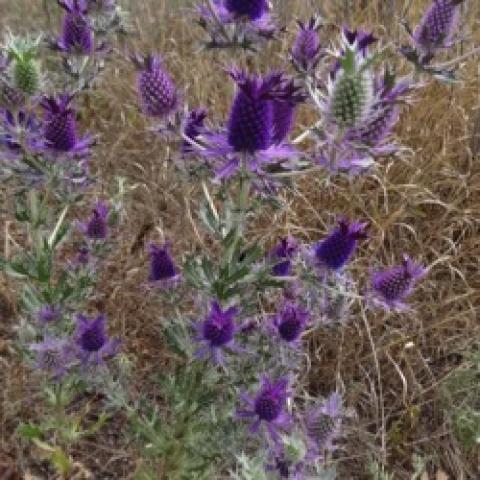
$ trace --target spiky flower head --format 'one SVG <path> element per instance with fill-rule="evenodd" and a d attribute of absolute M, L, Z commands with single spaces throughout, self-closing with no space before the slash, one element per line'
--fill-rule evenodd
<path fill-rule="evenodd" d="M 45 324 L 54 322 L 60 319 L 62 314 L 61 308 L 57 305 L 43 305 L 37 313 L 39 322 Z"/>
<path fill-rule="evenodd" d="M 318 33 L 319 23 L 319 19 L 314 17 L 306 24 L 300 21 L 297 22 L 299 26 L 299 30 L 295 39 L 291 54 L 294 63 L 303 70 L 308 71 L 312 70 L 318 62 L 319 56 L 321 49 L 320 38 Z"/>
<path fill-rule="evenodd" d="M 305 426 L 306 432 L 310 441 L 310 448 L 314 454 L 322 453 L 326 451 L 333 451 L 335 440 L 340 436 L 342 423 L 345 413 L 341 396 L 335 391 L 320 405 L 308 411 L 305 418 Z"/>
<path fill-rule="evenodd" d="M 342 128 L 357 126 L 367 118 L 374 96 L 374 87 L 372 75 L 369 69 L 369 58 L 366 54 L 369 42 L 357 33 L 351 37 L 349 30 L 344 30 L 343 35 L 343 45 L 339 55 L 338 62 L 329 79 L 328 88 L 328 97 L 326 103 L 327 114 L 331 122 Z M 354 38 L 353 44 L 349 42 Z"/>
<path fill-rule="evenodd" d="M 309 312 L 295 302 L 286 301 L 281 307 L 274 317 L 273 320 L 273 324 L 279 337 L 284 341 L 288 343 L 294 343 L 298 341 L 306 326 L 310 317 Z"/>
<path fill-rule="evenodd" d="M 151 243 L 148 248 L 148 250 L 150 257 L 150 268 L 149 281 L 157 283 L 168 283 L 176 281 L 178 279 L 179 275 L 173 259 L 170 253 L 170 247 L 168 243 L 162 245 L 158 245 Z"/>
<path fill-rule="evenodd" d="M 46 148 L 58 153 L 87 153 L 91 140 L 89 136 L 79 140 L 77 133 L 77 124 L 75 111 L 70 105 L 74 95 L 64 94 L 57 97 L 44 97 L 40 104 L 44 110 L 44 139 Z"/>
<path fill-rule="evenodd" d="M 138 70 L 137 81 L 138 92 L 143 112 L 147 115 L 153 117 L 162 118 L 166 117 L 175 111 L 178 106 L 178 94 L 177 89 L 170 75 L 163 66 L 160 57 L 153 55 L 148 55 L 144 57 L 138 54 L 134 54 L 131 58 Z"/>
<path fill-rule="evenodd" d="M 279 243 L 272 249 L 269 256 L 272 262 L 276 262 L 272 268 L 272 275 L 277 276 L 287 276 L 291 274 L 292 268 L 292 259 L 298 251 L 298 243 L 293 237 L 286 237 L 281 239 Z"/>
<path fill-rule="evenodd" d="M 60 50 L 70 53 L 76 53 L 88 55 L 94 52 L 94 35 L 87 16 L 88 8 L 86 0 L 58 0 L 58 4 L 66 10 L 62 24 L 61 35 L 56 44 Z"/>
<path fill-rule="evenodd" d="M 234 15 L 248 18 L 250 20 L 257 20 L 263 16 L 268 10 L 268 0 L 225 0 L 224 5 L 229 12 Z"/>
<path fill-rule="evenodd" d="M 83 364 L 102 364 L 106 356 L 112 356 L 118 351 L 119 341 L 109 339 L 106 332 L 106 317 L 103 315 L 99 315 L 95 318 L 89 319 L 85 316 L 79 313 L 76 320 L 77 322 L 76 326 L 75 339 L 78 350 L 77 354 Z"/>
<path fill-rule="evenodd" d="M 60 338 L 46 335 L 42 342 L 29 345 L 29 350 L 35 354 L 36 367 L 45 372 L 55 381 L 60 381 L 68 371 L 71 366 L 73 358 L 71 354 L 72 350 L 69 340 L 65 338 Z"/>
<path fill-rule="evenodd" d="M 333 270 L 339 270 L 347 263 L 355 251 L 359 240 L 366 238 L 367 223 L 355 222 L 350 222 L 342 218 L 338 223 L 338 227 L 333 230 L 326 238 L 315 245 L 314 250 L 314 255 L 318 266 L 327 268 Z"/>
<path fill-rule="evenodd" d="M 5 55 L 0 50 L 0 106 L 9 110 L 16 110 L 25 104 L 25 94 L 21 91 L 13 86 L 9 73 L 9 68 L 10 62 L 6 55 Z"/>
<path fill-rule="evenodd" d="M 361 125 L 355 128 L 349 130 L 344 134 L 347 140 L 371 147 L 379 145 L 385 138 L 391 134 L 393 128 L 399 119 L 400 111 L 400 101 L 410 89 L 412 85 L 410 80 L 404 79 L 396 83 L 395 75 L 386 70 L 385 74 L 378 83 L 376 87 L 376 99 L 372 107 L 370 114 Z"/>
<path fill-rule="evenodd" d="M 265 375 L 261 382 L 260 388 L 254 398 L 244 392 L 241 396 L 242 401 L 246 404 L 246 408 L 237 410 L 237 416 L 241 418 L 254 420 L 249 430 L 252 433 L 257 433 L 262 425 L 265 425 L 270 436 L 274 442 L 278 443 L 280 440 L 279 429 L 287 429 L 291 422 L 291 417 L 285 412 L 286 403 L 288 396 L 288 379 L 282 378 L 274 382 Z"/>
<path fill-rule="evenodd" d="M 88 219 L 84 222 L 79 224 L 80 229 L 87 238 L 94 240 L 105 240 L 108 234 L 108 225 L 109 207 L 107 203 L 102 201 L 97 201 Z"/>
<path fill-rule="evenodd" d="M 421 265 L 412 261 L 406 254 L 402 264 L 382 271 L 377 272 L 372 275 L 371 284 L 373 292 L 374 303 L 381 306 L 386 309 L 401 310 L 407 308 L 404 301 L 413 291 L 417 282 L 426 275 L 426 269 Z"/>
<path fill-rule="evenodd" d="M 210 310 L 205 320 L 197 325 L 197 336 L 196 341 L 202 345 L 195 353 L 195 357 L 202 358 L 208 356 L 212 357 L 215 362 L 220 364 L 224 364 L 223 350 L 227 348 L 231 350 L 235 350 L 234 341 L 234 336 L 238 329 L 235 324 L 235 318 L 238 313 L 238 308 L 234 307 L 230 307 L 224 310 L 221 307 L 218 302 L 214 301 L 211 304 Z"/>
<path fill-rule="evenodd" d="M 185 155 L 194 152 L 194 149 L 188 139 L 191 139 L 194 143 L 198 137 L 204 132 L 204 123 L 207 116 L 207 111 L 203 108 L 199 108 L 193 110 L 189 112 L 183 126 L 183 135 L 188 138 L 183 138 L 181 146 L 181 153 Z"/>
<path fill-rule="evenodd" d="M 416 47 L 424 53 L 433 55 L 437 49 L 441 48 L 448 47 L 454 36 L 459 23 L 460 13 L 460 6 L 465 0 L 432 0 L 432 1 L 414 32 L 413 37 Z"/>
<path fill-rule="evenodd" d="M 253 153 L 260 150 L 267 150 L 273 141 L 274 115 L 272 104 L 272 100 L 279 101 L 294 101 L 293 96 L 297 94 L 298 90 L 291 81 L 280 72 L 273 72 L 264 77 L 248 76 L 245 72 L 233 69 L 229 72 L 237 85 L 237 92 L 234 98 L 230 112 L 228 123 L 228 143 L 235 151 Z M 279 129 L 277 136 L 285 135 Z"/>
<path fill-rule="evenodd" d="M 6 51 L 11 62 L 10 65 L 13 87 L 28 95 L 33 95 L 39 90 L 41 79 L 40 69 L 38 59 L 38 46 L 40 42 L 40 37 L 33 39 L 29 37 L 16 37 L 10 34 L 7 40 Z"/>

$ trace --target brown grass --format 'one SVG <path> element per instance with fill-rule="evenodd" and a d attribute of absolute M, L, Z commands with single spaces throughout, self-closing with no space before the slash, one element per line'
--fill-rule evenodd
<path fill-rule="evenodd" d="M 340 333 L 326 333 L 312 339 L 311 390 L 327 392 L 337 385 L 344 387 L 347 403 L 359 414 L 352 426 L 341 462 L 339 479 L 367 479 L 365 466 L 371 457 L 381 461 L 399 479 L 410 479 L 413 453 L 432 457 L 434 464 L 448 472 L 452 479 L 480 479 L 480 468 L 474 455 L 464 457 L 454 439 L 439 399 L 439 387 L 455 366 L 459 355 L 479 338 L 480 267 L 480 80 L 477 59 L 462 64 L 462 83 L 456 86 L 430 85 L 418 94 L 415 106 L 405 112 L 397 135 L 412 151 L 402 159 L 385 163 L 373 177 L 327 185 L 321 177 L 302 180 L 296 194 L 285 198 L 288 208 L 258 221 L 251 237 L 267 245 L 286 232 L 313 241 L 323 235 L 337 213 L 368 219 L 372 224 L 372 239 L 364 245 L 353 266 L 354 274 L 363 279 L 369 265 L 395 262 L 404 251 L 428 264 L 431 272 L 415 296 L 416 312 L 398 316 L 380 314 L 366 318 L 359 310 Z M 146 123 L 137 110 L 133 87 L 133 70 L 121 59 L 108 67 L 91 103 L 93 110 L 84 115 L 85 127 L 101 131 L 101 143 L 95 154 L 95 167 L 106 186 L 116 174 L 126 177 L 138 187 L 128 200 L 125 222 L 118 238 L 119 246 L 102 284 L 102 300 L 109 317 L 126 341 L 136 363 L 138 381 L 167 362 L 160 340 L 161 305 L 145 297 L 139 285 L 147 263 L 143 250 L 131 254 L 130 249 L 138 232 L 147 224 L 154 223 L 155 229 L 148 238 L 175 238 L 175 252 L 179 255 L 209 243 L 194 223 L 199 190 L 177 177 L 171 165 L 169 146 L 145 131 Z M 166 0 L 137 0 L 128 4 L 137 34 L 131 40 L 134 46 L 161 51 L 191 105 L 207 105 L 217 119 L 223 118 L 232 90 L 220 68 L 232 59 L 224 52 L 195 54 L 198 30 Z M 27 416 L 34 406 L 36 393 L 13 352 L 11 324 L 0 331 L 0 363 L 3 398 L 1 450 L 15 456 L 22 467 L 25 450 L 10 436 L 17 417 Z M 386 38 L 396 41 L 403 35 L 397 21 L 401 6 L 395 9 L 397 17 L 388 16 L 388 7 L 376 8 L 384 1 L 351 1 L 350 20 L 359 25 L 386 25 L 376 29 Z M 112 461 L 96 478 L 130 478 L 135 451 L 120 441 L 108 446 L 104 437 L 97 440 L 102 457 Z M 289 42 L 283 40 L 256 57 L 243 60 L 253 69 L 267 70 L 267 66 L 281 65 Z M 40 2 L 0 0 L 3 25 L 18 25 L 26 8 L 40 12 Z M 470 0 L 465 32 L 473 32 L 478 45 L 480 38 L 480 5 Z M 298 1 L 284 14 L 292 30 L 294 15 L 306 18 L 318 2 Z M 342 1 L 321 2 L 330 19 L 341 19 Z M 415 20 L 427 1 L 415 0 L 411 12 Z M 128 466 L 119 467 L 115 456 L 131 458 Z M 13 304 L 12 289 L 3 288 L 6 303 Z M 300 117 L 304 127 L 312 120 L 307 110 Z M 92 466 L 93 459 L 80 452 L 81 460 Z M 8 309 L 0 305 L 4 318 Z M 178 2 L 181 10 L 187 2 Z M 34 25 L 30 15 L 26 23 Z M 144 391 L 152 387 L 139 385 Z"/>

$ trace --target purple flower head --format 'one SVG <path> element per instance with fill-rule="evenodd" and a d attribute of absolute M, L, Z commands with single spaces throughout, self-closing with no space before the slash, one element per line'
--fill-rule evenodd
<path fill-rule="evenodd" d="M 264 150 L 268 148 L 271 142 L 271 133 L 273 122 L 273 114 L 270 101 L 283 82 L 283 74 L 275 72 L 263 78 L 254 76 L 250 78 L 244 71 L 232 70 L 230 74 L 237 84 L 238 89 L 231 108 L 228 123 L 228 144 L 237 152 L 244 152 L 253 153 L 259 150 Z"/>
<path fill-rule="evenodd" d="M 183 129 L 183 133 L 185 137 L 192 139 L 194 141 L 205 131 L 204 123 L 207 116 L 207 112 L 204 108 L 200 108 L 190 111 L 184 123 Z M 185 155 L 192 153 L 195 151 L 191 143 L 190 143 L 184 138 L 181 145 L 181 153 Z"/>
<path fill-rule="evenodd" d="M 44 117 L 44 140 L 45 148 L 53 151 L 57 153 L 61 153 L 84 154 L 88 153 L 88 148 L 91 144 L 91 138 L 87 137 L 79 139 L 77 133 L 77 124 L 75 116 L 75 112 L 69 105 L 74 96 L 65 94 L 58 97 L 44 97 L 41 104 L 45 112 Z"/>
<path fill-rule="evenodd" d="M 203 345 L 195 353 L 196 358 L 212 357 L 216 364 L 224 364 L 223 350 L 227 348 L 231 350 L 235 350 L 234 341 L 234 335 L 238 330 L 235 324 L 235 318 L 239 310 L 235 307 L 231 307 L 223 311 L 217 301 L 211 302 L 211 308 L 207 317 L 204 321 L 197 325 L 197 335 L 196 340 Z"/>
<path fill-rule="evenodd" d="M 329 451 L 333 451 L 335 441 L 339 436 L 341 431 L 342 421 L 345 414 L 341 397 L 338 393 L 334 392 L 318 407 L 312 409 L 306 414 L 305 421 L 305 428 L 309 440 L 311 453 L 312 456 L 317 455 L 321 452 Z"/>
<path fill-rule="evenodd" d="M 102 240 L 106 239 L 108 232 L 108 222 L 109 208 L 108 204 L 102 201 L 97 201 L 97 202 L 89 218 L 84 222 L 79 225 L 82 232 L 85 236 L 93 240 Z"/>
<path fill-rule="evenodd" d="M 170 248 L 169 244 L 158 245 L 151 243 L 148 248 L 148 250 L 150 257 L 150 267 L 149 282 L 162 283 L 162 284 L 167 283 L 169 284 L 178 280 L 179 275 L 170 252 Z"/>
<path fill-rule="evenodd" d="M 46 335 L 44 339 L 41 343 L 32 344 L 28 347 L 36 355 L 36 367 L 50 375 L 54 381 L 58 381 L 62 379 L 68 371 L 71 366 L 73 358 L 70 351 L 72 351 L 69 340 L 64 338 L 59 338 Z"/>
<path fill-rule="evenodd" d="M 309 320 L 310 316 L 307 310 L 303 309 L 301 306 L 294 302 L 288 302 L 287 300 L 273 318 L 273 325 L 277 333 L 282 340 L 288 343 L 297 344 Z"/>
<path fill-rule="evenodd" d="M 78 265 L 84 266 L 88 264 L 90 259 L 90 250 L 88 246 L 87 245 L 83 245 L 78 248 L 75 260 L 75 263 Z"/>
<path fill-rule="evenodd" d="M 267 0 L 225 0 L 224 3 L 225 8 L 232 14 L 236 16 L 246 17 L 250 20 L 257 20 L 261 18 L 264 14 L 268 12 L 268 4 Z"/>
<path fill-rule="evenodd" d="M 319 22 L 317 18 L 313 18 L 306 24 L 300 21 L 297 22 L 300 28 L 297 34 L 292 51 L 292 58 L 295 64 L 305 71 L 310 71 L 315 67 L 319 59 L 321 48 L 319 34 L 318 35 Z"/>
<path fill-rule="evenodd" d="M 448 47 L 451 43 L 459 23 L 460 15 L 460 6 L 464 0 L 433 0 L 413 33 L 413 39 L 417 48 L 424 53 L 433 56 L 438 49 Z"/>
<path fill-rule="evenodd" d="M 290 276 L 292 269 L 292 260 L 298 251 L 298 243 L 293 237 L 285 237 L 272 249 L 269 256 L 273 262 L 277 262 L 272 268 L 272 276 Z"/>
<path fill-rule="evenodd" d="M 45 324 L 54 322 L 60 319 L 62 315 L 62 311 L 60 307 L 53 305 L 43 305 L 39 310 L 37 315 L 40 323 Z"/>
<path fill-rule="evenodd" d="M 77 323 L 75 335 L 76 344 L 78 348 L 78 356 L 83 364 L 100 364 L 104 362 L 105 357 L 111 356 L 117 353 L 119 344 L 119 340 L 110 340 L 107 335 L 105 327 L 106 319 L 104 315 L 100 315 L 90 320 L 80 313 L 77 317 Z"/>
<path fill-rule="evenodd" d="M 330 233 L 326 238 L 315 245 L 314 250 L 315 258 L 318 266 L 325 267 L 332 270 L 339 270 L 346 264 L 353 254 L 357 246 L 358 240 L 366 238 L 367 223 L 355 222 L 351 223 L 344 219 L 339 221 L 339 226 Z"/>
<path fill-rule="evenodd" d="M 426 275 L 426 269 L 421 265 L 414 262 L 405 254 L 403 264 L 372 274 L 371 285 L 373 292 L 374 302 L 386 309 L 401 310 L 407 308 L 403 302 L 412 292 L 417 282 Z"/>
<path fill-rule="evenodd" d="M 264 376 L 261 383 L 260 389 L 254 398 L 244 392 L 241 396 L 242 401 L 246 404 L 246 408 L 237 410 L 237 416 L 241 418 L 254 420 L 250 428 L 250 433 L 257 433 L 262 425 L 265 425 L 270 436 L 275 443 L 280 442 L 279 429 L 287 429 L 291 423 L 291 419 L 285 410 L 288 393 L 288 382 L 286 378 L 282 378 L 273 383 L 268 377 Z"/>
<path fill-rule="evenodd" d="M 93 54 L 94 48 L 94 44 L 93 31 L 86 16 L 87 12 L 87 4 L 85 0 L 58 0 L 59 5 L 63 7 L 66 11 L 63 18 L 61 34 L 60 38 L 56 41 L 56 47 L 61 50 L 68 53 L 79 53 L 85 55 Z"/>
<path fill-rule="evenodd" d="M 149 117 L 163 118 L 168 116 L 177 110 L 179 101 L 177 89 L 170 75 L 163 67 L 160 57 L 153 55 L 148 55 L 144 57 L 138 54 L 134 54 L 131 58 L 138 70 L 137 83 L 138 92 L 143 112 Z"/>

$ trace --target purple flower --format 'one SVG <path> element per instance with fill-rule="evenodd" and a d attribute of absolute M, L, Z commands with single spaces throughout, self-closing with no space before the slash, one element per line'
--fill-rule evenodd
<path fill-rule="evenodd" d="M 210 311 L 206 319 L 197 326 L 197 334 L 196 341 L 203 345 L 195 353 L 196 358 L 212 357 L 216 364 L 224 364 L 223 349 L 237 350 L 234 344 L 234 336 L 238 329 L 235 324 L 235 318 L 238 312 L 237 307 L 231 307 L 223 311 L 217 301 L 212 302 Z"/>
<path fill-rule="evenodd" d="M 272 276 L 287 276 L 291 275 L 292 267 L 292 259 L 298 251 L 298 244 L 294 238 L 290 237 L 285 237 L 273 248 L 269 255 L 272 262 L 276 262 L 272 269 Z"/>
<path fill-rule="evenodd" d="M 51 305 L 43 305 L 37 313 L 39 322 L 45 324 L 54 322 L 60 319 L 62 315 L 62 311 L 59 306 Z"/>
<path fill-rule="evenodd" d="M 250 433 L 257 433 L 262 425 L 265 425 L 270 436 L 275 443 L 280 442 L 279 429 L 284 430 L 288 428 L 291 422 L 291 418 L 285 410 L 288 393 L 287 389 L 288 385 L 287 379 L 282 378 L 273 383 L 269 378 L 265 376 L 262 379 L 260 389 L 254 398 L 246 393 L 241 393 L 241 400 L 246 404 L 246 408 L 237 410 L 237 416 L 241 418 L 254 420 L 250 428 Z"/>
<path fill-rule="evenodd" d="M 10 159 L 21 158 L 26 150 L 31 150 L 35 149 L 36 145 L 40 140 L 39 139 L 42 134 L 40 122 L 33 114 L 27 114 L 23 109 L 16 112 L 10 110 L 6 110 L 2 112 L 0 110 L 0 147 L 4 151 L 4 155 Z"/>
<path fill-rule="evenodd" d="M 93 240 L 102 240 L 106 239 L 108 232 L 108 222 L 109 208 L 108 204 L 102 201 L 97 201 L 97 202 L 89 218 L 84 222 L 79 224 L 80 229 L 85 236 Z"/>
<path fill-rule="evenodd" d="M 164 284 L 170 284 L 175 282 L 179 279 L 179 275 L 169 250 L 170 250 L 169 244 L 166 243 L 160 246 L 152 243 L 148 246 L 148 250 L 150 257 L 150 268 L 149 281 L 152 282 Z"/>
<path fill-rule="evenodd" d="M 318 62 L 321 50 L 319 34 L 318 35 L 319 19 L 313 18 L 306 24 L 300 21 L 297 22 L 300 28 L 297 34 L 291 54 L 295 65 L 306 71 L 310 71 L 315 67 Z"/>
<path fill-rule="evenodd" d="M 450 45 L 459 23 L 460 13 L 460 6 L 464 0 L 433 0 L 414 32 L 413 39 L 417 48 L 428 56 L 433 56 L 438 49 L 444 48 Z"/>
<path fill-rule="evenodd" d="M 414 262 L 405 254 L 403 264 L 372 274 L 371 285 L 373 292 L 373 297 L 374 303 L 381 306 L 386 309 L 401 310 L 408 308 L 403 302 L 412 292 L 416 283 L 426 275 L 426 269 L 421 265 Z"/>
<path fill-rule="evenodd" d="M 71 354 L 72 350 L 69 340 L 64 338 L 59 338 L 46 335 L 44 339 L 41 343 L 36 343 L 29 346 L 30 351 L 34 352 L 36 359 L 36 367 L 50 375 L 54 381 L 58 381 L 62 379 L 68 371 L 71 366 L 73 358 Z"/>
<path fill-rule="evenodd" d="M 85 0 L 58 0 L 58 4 L 64 8 L 66 12 L 63 18 L 61 34 L 55 45 L 60 50 L 69 53 L 77 53 L 85 55 L 89 55 L 93 53 L 94 47 L 93 31 L 86 16 L 87 12 L 87 4 Z"/>
<path fill-rule="evenodd" d="M 247 17 L 251 20 L 257 20 L 263 16 L 268 10 L 268 4 L 267 0 L 225 0 L 224 4 L 226 9 L 231 13 L 237 16 Z"/>
<path fill-rule="evenodd" d="M 347 41 L 350 46 L 356 45 L 358 49 L 365 54 L 366 54 L 369 46 L 373 44 L 377 41 L 372 32 L 369 32 L 361 30 L 349 30 L 346 26 L 343 30 L 343 34 Z"/>
<path fill-rule="evenodd" d="M 131 58 L 138 70 L 137 83 L 138 92 L 143 112 L 148 116 L 158 118 L 165 118 L 177 110 L 179 101 L 177 89 L 170 75 L 163 67 L 160 57 L 153 55 L 148 55 L 144 57 L 138 54 L 134 54 Z"/>
<path fill-rule="evenodd" d="M 341 397 L 338 393 L 334 392 L 318 407 L 312 409 L 306 414 L 305 421 L 305 427 L 310 445 L 310 457 L 318 456 L 318 453 L 328 451 L 332 452 L 335 447 L 334 442 L 339 436 L 341 431 L 342 421 L 345 414 Z"/>
<path fill-rule="evenodd" d="M 237 90 L 231 108 L 226 131 L 218 133 L 210 133 L 205 135 L 206 148 L 197 152 L 210 160 L 217 159 L 222 163 L 217 169 L 217 178 L 224 178 L 232 176 L 241 166 L 243 159 L 249 170 L 260 175 L 265 173 L 263 167 L 269 164 L 282 162 L 297 157 L 297 152 L 290 146 L 283 143 L 279 145 L 274 143 L 286 134 L 291 126 L 290 121 L 284 122 L 281 131 L 280 122 L 283 118 L 274 116 L 273 101 L 296 103 L 300 97 L 298 90 L 291 79 L 279 72 L 273 72 L 265 77 L 249 76 L 243 71 L 233 70 L 229 72 L 237 85 Z M 275 123 L 276 119 L 279 125 L 275 133 Z"/>
<path fill-rule="evenodd" d="M 110 340 L 107 335 L 105 328 L 105 323 L 106 319 L 104 315 L 100 315 L 90 320 L 80 313 L 77 317 L 77 323 L 75 335 L 75 339 L 78 350 L 78 356 L 83 364 L 102 364 L 105 358 L 116 354 L 118 350 L 119 340 Z"/>
<path fill-rule="evenodd" d="M 188 115 L 184 123 L 183 130 L 183 135 L 195 142 L 199 136 L 205 132 L 204 123 L 207 116 L 207 112 L 204 108 L 199 108 L 191 111 Z M 187 139 L 183 138 L 181 146 L 181 153 L 185 155 L 185 154 L 189 154 L 195 151 L 191 144 Z"/>
<path fill-rule="evenodd" d="M 77 133 L 77 124 L 75 116 L 75 112 L 69 105 L 74 96 L 65 94 L 58 97 L 44 97 L 41 103 L 41 105 L 45 111 L 44 120 L 44 148 L 51 150 L 56 153 L 65 153 L 83 155 L 88 153 L 92 140 L 89 136 L 79 139 Z"/>
<path fill-rule="evenodd" d="M 286 301 L 275 315 L 272 322 L 274 328 L 281 339 L 290 344 L 297 344 L 310 318 L 309 312 L 296 303 L 290 301 Z"/>
<path fill-rule="evenodd" d="M 357 246 L 358 240 L 366 238 L 367 223 L 355 222 L 351 223 L 344 219 L 338 222 L 339 226 L 330 233 L 326 238 L 315 245 L 314 250 L 315 258 L 318 266 L 325 267 L 332 270 L 339 270 L 347 263 L 353 254 Z"/>

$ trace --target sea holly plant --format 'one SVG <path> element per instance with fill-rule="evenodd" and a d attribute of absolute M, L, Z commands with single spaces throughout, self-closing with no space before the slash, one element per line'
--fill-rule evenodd
<path fill-rule="evenodd" d="M 409 45 L 402 45 L 399 50 L 415 68 L 417 73 L 428 75 L 448 84 L 456 81 L 456 72 L 459 63 L 472 55 L 478 54 L 480 50 L 478 46 L 466 53 L 442 63 L 438 63 L 438 57 L 451 53 L 455 44 L 466 40 L 460 36 L 461 12 L 466 0 L 432 0 L 423 14 L 419 23 L 413 30 L 407 21 L 402 22 L 410 39 Z"/>
<path fill-rule="evenodd" d="M 60 210 L 53 208 L 45 191 L 33 190 L 25 194 L 19 195 L 16 204 L 16 219 L 25 229 L 27 241 L 22 251 L 3 261 L 3 271 L 22 284 L 19 303 L 21 308 L 21 315 L 18 327 L 19 347 L 27 363 L 32 368 L 44 394 L 45 403 L 42 418 L 35 422 L 19 426 L 18 434 L 30 440 L 47 455 L 60 473 L 68 476 L 73 460 L 70 455 L 72 446 L 84 436 L 93 434 L 104 424 L 110 414 L 106 409 L 99 413 L 98 420 L 88 425 L 83 419 L 90 406 L 86 403 L 85 410 L 72 410 L 67 408 L 80 393 L 87 393 L 91 388 L 108 393 L 113 380 L 105 381 L 110 376 L 118 377 L 118 368 L 110 367 L 110 359 L 119 352 L 120 342 L 107 333 L 106 316 L 99 314 L 91 318 L 83 313 L 89 301 L 94 298 L 100 260 L 105 257 L 107 243 L 111 241 L 107 236 L 107 228 L 115 228 L 115 223 L 106 226 L 109 222 L 107 205 L 102 203 L 101 215 L 98 215 L 99 205 L 95 206 L 92 214 L 80 228 L 69 220 L 69 205 Z M 75 251 L 69 245 L 72 235 L 84 236 L 89 250 L 88 257 L 80 262 Z M 114 202 L 111 211 L 118 211 L 119 204 Z M 115 215 L 111 216 L 110 221 L 116 222 Z"/>
<path fill-rule="evenodd" d="M 205 49 L 240 48 L 249 51 L 256 51 L 258 46 L 274 38 L 278 29 L 268 0 L 201 0 L 196 8 L 197 22 L 210 38 L 204 44 Z"/>

